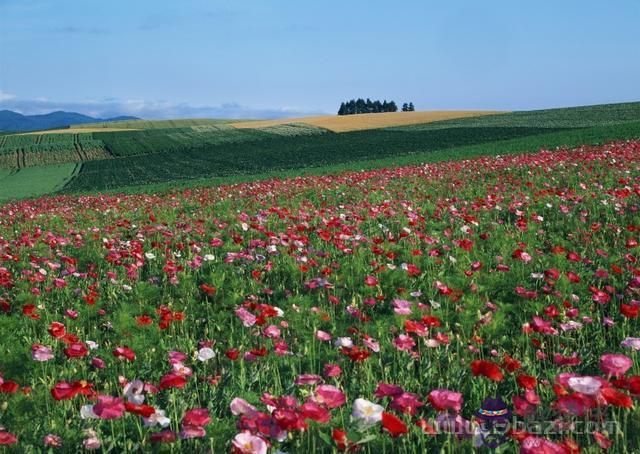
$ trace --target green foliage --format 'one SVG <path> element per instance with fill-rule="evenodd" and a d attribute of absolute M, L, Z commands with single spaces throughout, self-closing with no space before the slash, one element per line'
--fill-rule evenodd
<path fill-rule="evenodd" d="M 212 133 L 210 142 L 192 142 L 192 148 L 181 148 L 185 142 L 146 131 L 144 140 L 139 133 L 114 133 L 103 139 L 109 150 L 116 155 L 129 157 L 119 159 L 88 162 L 84 164 L 78 177 L 68 185 L 68 190 L 103 190 L 122 186 L 212 176 L 225 176 L 243 174 L 254 174 L 267 171 L 335 164 L 359 160 L 374 159 L 437 150 L 533 135 L 545 131 L 537 128 L 503 128 L 462 128 L 428 131 L 416 130 L 400 131 L 380 130 L 359 131 L 339 134 L 331 133 L 294 137 L 269 134 L 256 130 L 237 131 L 245 140 L 219 142 L 215 140 L 226 140 L 229 136 Z M 152 159 L 142 154 L 141 150 L 151 151 L 154 147 L 158 147 Z M 247 140 L 247 135 L 254 135 L 254 140 Z"/>

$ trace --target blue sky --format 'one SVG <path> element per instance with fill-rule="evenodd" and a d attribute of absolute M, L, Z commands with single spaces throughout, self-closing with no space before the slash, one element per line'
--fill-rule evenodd
<path fill-rule="evenodd" d="M 95 115 L 131 114 L 146 117 L 225 116 L 271 117 L 335 111 L 341 100 L 360 96 L 414 102 L 418 109 L 503 109 L 514 110 L 640 100 L 640 0 L 580 1 L 422 1 L 334 0 L 317 1 L 239 0 L 234 1 L 196 0 L 165 1 L 131 0 L 0 0 L 0 108 L 10 108 L 27 113 L 40 113 L 56 109 L 73 110 Z"/>

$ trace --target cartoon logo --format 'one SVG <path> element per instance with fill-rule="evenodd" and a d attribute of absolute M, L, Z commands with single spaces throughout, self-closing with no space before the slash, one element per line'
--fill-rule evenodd
<path fill-rule="evenodd" d="M 503 400 L 498 397 L 496 398 L 488 398 L 484 400 L 481 407 L 475 414 L 478 425 L 476 432 L 475 443 L 476 447 L 487 447 L 491 449 L 495 449 L 509 440 L 508 434 L 512 415 L 510 410 Z"/>

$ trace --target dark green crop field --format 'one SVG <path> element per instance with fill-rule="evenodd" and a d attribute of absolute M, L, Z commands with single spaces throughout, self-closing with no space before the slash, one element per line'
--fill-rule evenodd
<path fill-rule="evenodd" d="M 339 133 L 303 124 L 291 124 L 251 129 L 236 129 L 219 120 L 137 121 L 122 126 L 142 128 L 135 130 L 58 134 L 0 135 L 0 168 L 15 170 L 36 166 L 42 169 L 35 172 L 17 172 L 12 178 L 13 184 L 32 175 L 46 175 L 48 165 L 79 163 L 79 169 L 63 187 L 56 186 L 55 192 L 85 192 L 142 188 L 151 184 L 160 187 L 251 177 L 255 176 L 299 173 L 315 169 L 323 169 L 327 172 L 348 168 L 359 168 L 460 158 L 477 155 L 536 151 L 541 148 L 573 146 L 640 137 L 640 102 L 531 111 L 444 121 L 415 125 Z M 22 196 L 24 191 L 12 192 L 11 187 L 3 187 L 1 192 L 3 200 Z M 29 181 L 20 181 L 21 186 L 28 185 Z"/>

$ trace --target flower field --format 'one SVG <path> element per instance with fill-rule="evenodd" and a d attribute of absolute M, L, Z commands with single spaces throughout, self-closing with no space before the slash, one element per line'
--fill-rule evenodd
<path fill-rule="evenodd" d="M 477 413 L 487 397 L 501 397 L 519 424 L 512 424 L 499 450 L 524 453 L 639 452 L 640 334 L 638 319 L 640 300 L 640 141 L 622 141 L 602 145 L 299 178 L 277 179 L 154 195 L 55 196 L 0 205 L 0 445 L 16 452 L 78 452 L 84 449 L 108 452 L 337 452 L 467 452 L 483 443 Z"/>

